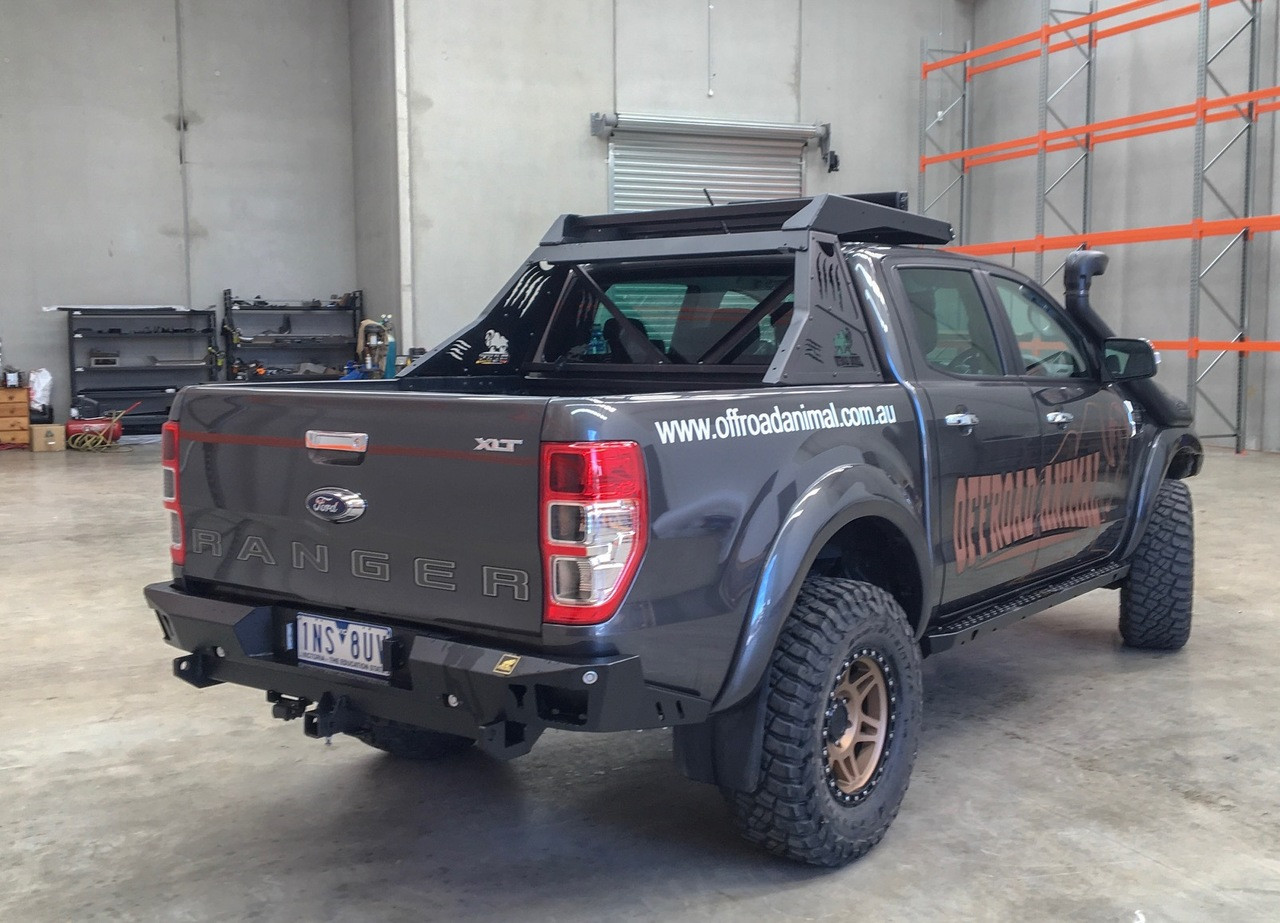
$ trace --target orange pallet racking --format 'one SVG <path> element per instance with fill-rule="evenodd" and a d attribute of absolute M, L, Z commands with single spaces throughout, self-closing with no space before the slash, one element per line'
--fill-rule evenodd
<path fill-rule="evenodd" d="M 1088 0 L 1086 9 L 1060 10 L 1041 0 L 1041 28 L 976 48 L 955 52 L 922 45 L 918 201 L 927 214 L 942 206 L 958 229 L 958 250 L 976 255 L 1033 254 L 1036 276 L 1045 280 L 1044 253 L 1088 246 L 1112 246 L 1174 240 L 1190 242 L 1190 276 L 1186 339 L 1159 341 L 1159 348 L 1187 352 L 1187 402 L 1206 407 L 1227 431 L 1206 433 L 1206 438 L 1233 439 L 1236 451 L 1244 451 L 1247 433 L 1246 395 L 1250 354 L 1280 352 L 1280 343 L 1251 340 L 1251 253 L 1254 235 L 1280 231 L 1280 215 L 1256 215 L 1252 212 L 1258 117 L 1280 110 L 1280 86 L 1258 88 L 1261 0 L 1200 0 L 1171 6 L 1168 0 L 1134 0 L 1099 11 L 1097 0 Z M 1187 220 L 1158 226 L 1097 231 L 1091 227 L 1093 155 L 1096 146 L 1159 133 L 1188 129 L 1194 132 L 1194 169 L 1191 213 Z M 1094 113 L 1098 45 L 1107 39 L 1193 16 L 1198 24 L 1195 98 L 1187 104 L 1098 121 Z M 1034 235 L 1014 240 L 975 242 L 970 239 L 970 170 L 1030 157 L 1037 157 Z M 972 144 L 973 81 L 978 75 L 1030 61 L 1040 62 L 1038 125 L 1035 133 L 985 144 Z M 1245 89 L 1229 92 L 1219 65 L 1225 51 L 1246 45 Z M 1064 89 L 1084 81 L 1083 118 L 1062 117 Z M 1077 66 L 1051 91 L 1050 59 L 1065 52 L 1074 52 Z M 1210 23 L 1215 10 L 1237 17 L 1226 24 L 1231 36 L 1215 50 L 1210 47 Z M 1207 151 L 1206 126 L 1234 122 L 1238 128 L 1215 153 Z M 1210 376 L 1235 371 L 1233 407 L 1223 398 L 1223 386 L 1210 394 Z M 1206 303 L 1216 310 L 1210 320 L 1227 335 L 1202 338 L 1201 306 Z M 1048 156 L 1064 152 L 1077 154 L 1068 167 L 1050 181 Z M 1065 179 L 1080 174 L 1078 204 L 1061 205 Z M 1215 177 L 1230 168 L 1240 195 L 1229 200 Z M 1206 191 L 1229 217 L 1205 219 Z M 938 168 L 947 171 L 941 192 L 929 199 L 930 181 Z M 1069 233 L 1046 235 L 1046 216 L 1051 211 Z M 1206 260 L 1205 240 L 1229 238 Z M 931 91 L 940 80 L 946 98 L 933 107 Z M 1207 98 L 1211 82 L 1222 94 Z M 1201 352 L 1212 357 L 1201 366 Z"/>

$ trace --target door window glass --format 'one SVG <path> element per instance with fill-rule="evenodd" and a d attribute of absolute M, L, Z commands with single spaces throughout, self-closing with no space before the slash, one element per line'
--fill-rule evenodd
<path fill-rule="evenodd" d="M 919 344 L 930 366 L 954 375 L 971 376 L 997 376 L 1003 374 L 995 335 L 972 274 L 968 270 L 925 267 L 901 268 L 899 274 L 910 305 Z"/>
<path fill-rule="evenodd" d="M 1053 308 L 1036 292 L 1028 286 L 1008 278 L 992 276 L 991 280 L 1002 306 L 1008 317 L 1017 339 L 1023 366 L 1022 374 L 1039 377 L 1060 378 L 1090 377 L 1090 367 L 1079 344 L 1079 339 L 1057 316 Z"/>

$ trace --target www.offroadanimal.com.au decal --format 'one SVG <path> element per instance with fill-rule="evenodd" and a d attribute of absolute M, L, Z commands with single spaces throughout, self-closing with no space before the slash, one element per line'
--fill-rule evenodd
<path fill-rule="evenodd" d="M 775 434 L 840 429 L 897 423 L 896 407 L 892 404 L 839 407 L 833 402 L 823 407 L 808 408 L 802 403 L 798 408 L 785 410 L 776 405 L 769 411 L 743 413 L 736 407 L 731 407 L 718 416 L 687 419 L 661 420 L 653 422 L 661 444 L 693 442 L 764 436 Z"/>

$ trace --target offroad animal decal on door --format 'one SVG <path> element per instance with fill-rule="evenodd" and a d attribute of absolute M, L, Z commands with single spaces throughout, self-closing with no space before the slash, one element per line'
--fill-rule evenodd
<path fill-rule="evenodd" d="M 1090 413 L 1098 411 L 1097 404 L 1088 404 L 1080 424 L 1065 430 L 1048 464 L 1003 474 L 959 478 L 954 501 L 953 536 L 954 568 L 957 575 L 1045 547 L 1082 530 L 1100 531 L 1115 503 L 1099 488 L 1105 484 L 1124 484 L 1127 480 L 1128 464 L 1127 443 L 1132 433 L 1132 424 L 1121 405 L 1110 405 L 1107 419 L 1101 428 L 1091 427 Z M 1081 448 L 1095 449 L 1081 455 Z"/>

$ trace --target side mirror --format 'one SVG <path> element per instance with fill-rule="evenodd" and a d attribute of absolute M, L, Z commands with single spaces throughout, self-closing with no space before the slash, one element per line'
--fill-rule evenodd
<path fill-rule="evenodd" d="M 1128 381 L 1151 378 L 1156 374 L 1159 359 L 1150 341 L 1144 339 L 1111 337 L 1103 341 L 1104 363 L 1108 379 L 1112 381 Z"/>

